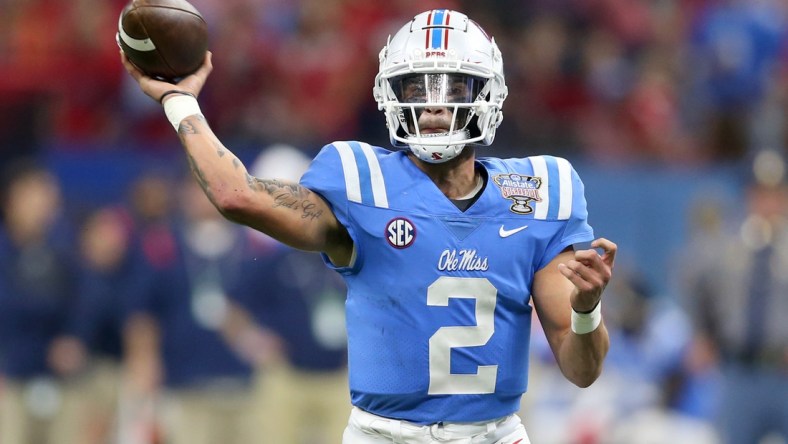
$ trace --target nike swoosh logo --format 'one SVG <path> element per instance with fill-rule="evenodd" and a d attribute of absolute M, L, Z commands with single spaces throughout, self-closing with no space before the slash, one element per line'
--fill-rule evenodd
<path fill-rule="evenodd" d="M 503 238 L 505 238 L 517 233 L 528 228 L 528 225 L 526 225 L 516 228 L 510 230 L 506 230 L 503 225 L 502 225 L 499 230 L 499 235 Z"/>

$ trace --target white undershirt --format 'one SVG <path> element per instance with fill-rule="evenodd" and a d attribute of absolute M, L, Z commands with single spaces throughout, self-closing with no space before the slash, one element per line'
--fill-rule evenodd
<path fill-rule="evenodd" d="M 477 178 L 477 182 L 473 190 L 472 190 L 467 194 L 463 196 L 457 198 L 452 200 L 465 200 L 470 199 L 476 196 L 477 193 L 482 189 L 483 185 L 482 175 L 478 175 Z"/>

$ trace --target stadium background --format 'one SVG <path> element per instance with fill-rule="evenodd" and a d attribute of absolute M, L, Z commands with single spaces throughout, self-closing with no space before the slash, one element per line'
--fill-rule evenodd
<path fill-rule="evenodd" d="M 388 34 L 414 13 L 432 7 L 450 7 L 466 12 L 494 35 L 503 52 L 510 95 L 504 107 L 504 121 L 489 155 L 514 156 L 547 153 L 570 158 L 584 181 L 595 233 L 618 242 L 620 278 L 638 283 L 649 301 L 677 308 L 675 332 L 687 327 L 680 311 L 682 297 L 676 264 L 690 247 L 697 232 L 743 212 L 743 192 L 751 159 L 759 150 L 772 149 L 785 153 L 788 99 L 788 6 L 780 0 L 534 0 L 458 1 L 274 0 L 193 0 L 208 21 L 215 70 L 201 98 L 204 111 L 217 133 L 242 159 L 251 162 L 262 147 L 286 141 L 311 155 L 330 140 L 357 139 L 389 146 L 383 119 L 370 95 L 378 53 Z M 122 0 L 0 0 L 0 162 L 31 155 L 42 159 L 61 179 L 68 213 L 76 218 L 97 206 L 123 200 L 131 183 L 146 171 L 182 172 L 186 165 L 176 139 L 159 106 L 142 95 L 120 66 L 114 35 Z M 659 407 L 707 425 L 710 407 L 686 392 L 687 400 Z M 536 394 L 525 408 L 551 402 L 538 396 L 542 372 L 538 370 L 531 384 Z"/>

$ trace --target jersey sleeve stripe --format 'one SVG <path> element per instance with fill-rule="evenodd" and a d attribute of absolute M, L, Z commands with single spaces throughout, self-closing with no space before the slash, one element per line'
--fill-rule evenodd
<path fill-rule="evenodd" d="M 543 156 L 547 167 L 547 176 L 551 179 L 546 189 L 546 190 L 549 195 L 550 204 L 548 210 L 547 218 L 550 220 L 554 220 L 558 218 L 560 199 L 560 187 L 561 183 L 558 165 L 554 156 Z"/>
<path fill-rule="evenodd" d="M 348 142 L 354 156 L 359 178 L 362 203 L 367 204 L 372 204 L 373 198 L 370 169 L 368 161 L 358 142 Z"/>
<path fill-rule="evenodd" d="M 533 168 L 534 176 L 541 179 L 540 192 L 540 201 L 535 202 L 534 207 L 534 218 L 543 220 L 547 218 L 549 206 L 550 206 L 550 195 L 549 191 L 550 184 L 547 166 L 545 159 L 541 156 L 528 157 Z"/>
<path fill-rule="evenodd" d="M 333 142 L 339 154 L 344 174 L 347 196 L 350 202 L 374 205 L 381 208 L 389 208 L 388 200 L 382 171 L 379 161 L 370 145 L 365 143 L 353 142 Z"/>
<path fill-rule="evenodd" d="M 374 203 L 376 207 L 385 208 L 389 207 L 383 174 L 378 160 L 370 145 L 366 143 L 361 143 L 360 148 L 366 158 L 369 169 L 370 179 Z"/>
<path fill-rule="evenodd" d="M 572 167 L 567 160 L 562 158 L 557 158 L 557 163 L 560 185 L 560 192 L 558 218 L 560 220 L 567 220 L 571 217 L 573 198 L 572 173 Z"/>
<path fill-rule="evenodd" d="M 358 169 L 355 156 L 349 144 L 345 142 L 335 142 L 334 145 L 339 154 L 343 170 L 348 201 L 359 203 L 362 203 L 361 188 Z"/>

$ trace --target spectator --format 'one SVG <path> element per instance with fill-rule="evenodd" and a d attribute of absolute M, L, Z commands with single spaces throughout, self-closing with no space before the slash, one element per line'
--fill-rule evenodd
<path fill-rule="evenodd" d="M 691 115 L 703 120 L 692 124 L 705 131 L 704 138 L 709 149 L 717 160 L 745 160 L 752 149 L 750 145 L 755 117 L 765 97 L 772 93 L 772 82 L 779 70 L 781 51 L 785 50 L 787 13 L 785 2 L 768 0 L 760 2 L 730 0 L 719 2 L 711 2 L 698 13 L 686 42 L 687 53 L 691 58 L 693 69 L 687 72 L 693 87 L 690 97 Z"/>
<path fill-rule="evenodd" d="M 62 332 L 67 320 L 66 316 L 75 298 L 74 262 L 70 256 L 70 234 L 62 219 L 60 185 L 52 173 L 35 163 L 25 161 L 7 165 L 4 178 L 2 200 L 3 225 L 0 229 L 0 372 L 6 380 L 0 411 L 0 441 L 4 444 L 76 444 L 74 397 L 73 389 L 68 382 L 56 376 L 48 360 L 48 350 L 53 340 Z"/>
<path fill-rule="evenodd" d="M 698 259 L 704 259 L 686 277 L 686 294 L 696 333 L 697 350 L 705 350 L 703 356 L 716 360 L 721 368 L 721 397 L 717 413 L 718 424 L 725 443 L 756 443 L 773 434 L 788 440 L 788 329 L 784 321 L 788 313 L 788 282 L 784 277 L 788 271 L 788 259 L 785 254 L 788 249 L 788 186 L 785 180 L 785 162 L 777 152 L 764 150 L 755 157 L 751 182 L 745 192 L 746 210 L 736 232 L 726 233 L 717 244 L 707 245 L 715 248 L 710 254 L 698 255 Z"/>
<path fill-rule="evenodd" d="M 273 331 L 282 339 L 285 359 L 276 361 L 276 365 L 263 365 L 260 370 L 260 397 L 262 402 L 258 417 L 267 439 L 273 443 L 306 444 L 333 444 L 333 437 L 341 437 L 351 410 L 347 380 L 347 343 L 344 318 L 345 285 L 337 274 L 326 268 L 317 255 L 289 248 L 258 232 L 252 233 L 268 247 L 246 265 L 241 288 L 234 294 L 259 324 Z M 309 159 L 295 148 L 284 145 L 271 146 L 259 156 L 252 169 L 258 177 L 272 177 L 297 181 L 308 167 Z M 306 422 L 302 421 L 305 415 L 310 419 Z"/>
<path fill-rule="evenodd" d="M 50 349 L 50 357 L 57 372 L 62 375 L 78 377 L 77 386 L 80 395 L 77 402 L 82 413 L 83 424 L 77 424 L 81 444 L 102 444 L 111 441 L 117 415 L 121 385 L 122 333 L 124 316 L 123 309 L 127 304 L 124 295 L 135 290 L 130 268 L 132 264 L 130 224 L 126 212 L 117 208 L 105 207 L 97 209 L 89 215 L 81 227 L 78 293 L 63 335 L 57 338 Z"/>
<path fill-rule="evenodd" d="M 224 443 L 229 444 L 262 442 L 265 433 L 251 418 L 253 398 L 250 392 L 252 381 L 252 368 L 240 359 L 225 341 L 220 329 L 231 307 L 227 292 L 241 276 L 238 265 L 246 259 L 246 241 L 240 228 L 223 221 L 195 184 L 183 182 L 181 218 L 171 229 L 169 242 L 174 248 L 172 256 L 158 257 L 149 256 L 154 250 L 148 250 L 149 273 L 143 290 L 131 306 L 127 335 L 129 346 L 129 364 L 149 380 L 139 382 L 139 386 L 155 389 L 161 376 L 162 403 L 159 417 L 165 442 L 173 444 Z"/>

